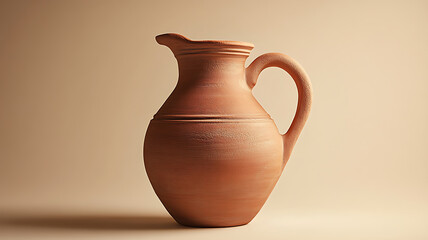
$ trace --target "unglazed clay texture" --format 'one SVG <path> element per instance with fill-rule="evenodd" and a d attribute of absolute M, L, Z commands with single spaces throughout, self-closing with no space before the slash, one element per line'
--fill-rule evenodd
<path fill-rule="evenodd" d="M 222 227 L 243 225 L 251 221 L 262 207 L 278 180 L 309 114 L 311 102 L 311 88 L 309 79 L 301 67 L 288 56 L 278 53 L 265 54 L 256 59 L 249 67 L 245 69 L 245 62 L 254 45 L 248 43 L 231 41 L 192 41 L 178 34 L 164 34 L 156 37 L 157 42 L 170 48 L 177 59 L 179 67 L 179 79 L 175 89 L 151 121 L 146 134 L 144 146 L 144 160 L 147 173 L 154 190 L 168 211 L 176 221 L 183 225 L 203 227 Z M 299 97 L 296 115 L 287 133 L 280 135 L 274 122 L 253 96 L 252 90 L 262 69 L 273 66 L 282 68 L 292 76 L 298 89 Z"/>

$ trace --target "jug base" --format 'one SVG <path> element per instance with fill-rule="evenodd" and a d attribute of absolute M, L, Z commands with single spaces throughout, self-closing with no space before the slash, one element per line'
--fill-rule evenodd
<path fill-rule="evenodd" d="M 181 222 L 176 220 L 177 223 L 181 225 L 186 227 L 199 228 L 220 228 L 237 227 L 246 225 L 251 221 L 247 221 L 242 223 L 222 224 L 203 224 L 191 223 Z"/>

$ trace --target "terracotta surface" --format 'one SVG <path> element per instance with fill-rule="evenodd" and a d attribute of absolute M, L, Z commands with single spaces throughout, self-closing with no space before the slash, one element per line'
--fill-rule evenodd
<path fill-rule="evenodd" d="M 260 56 L 245 69 L 245 62 L 254 46 L 248 43 L 231 41 L 192 41 L 178 34 L 164 34 L 156 37 L 157 42 L 170 48 L 177 59 L 179 67 L 179 79 L 176 87 L 150 123 L 144 143 L 144 162 L 151 183 L 156 193 L 168 211 L 176 221 L 184 225 L 208 227 L 223 227 L 247 224 L 254 218 L 264 204 L 279 178 L 308 117 L 311 104 L 311 86 L 308 77 L 302 68 L 288 56 L 278 53 L 270 53 Z M 287 133 L 281 136 L 274 122 L 253 96 L 252 90 L 261 71 L 269 67 L 278 67 L 288 72 L 295 81 L 298 91 L 298 104 L 295 117 Z"/>

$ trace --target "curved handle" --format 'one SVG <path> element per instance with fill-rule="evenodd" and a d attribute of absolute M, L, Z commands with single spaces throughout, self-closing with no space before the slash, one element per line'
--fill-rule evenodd
<path fill-rule="evenodd" d="M 297 62 L 287 55 L 279 53 L 268 53 L 260 56 L 253 61 L 246 69 L 246 78 L 248 86 L 252 89 L 257 82 L 258 77 L 262 70 L 269 67 L 278 67 L 286 71 L 294 80 L 298 91 L 298 101 L 296 113 L 292 122 L 287 132 L 283 136 L 282 134 L 284 145 L 284 167 L 290 156 L 294 146 L 302 130 L 309 115 L 312 101 L 312 90 L 309 78 L 301 66 Z"/>

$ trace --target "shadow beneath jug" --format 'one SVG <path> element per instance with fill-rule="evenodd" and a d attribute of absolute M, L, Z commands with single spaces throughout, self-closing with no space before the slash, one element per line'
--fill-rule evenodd
<path fill-rule="evenodd" d="M 11 226 L 29 228 L 27 227 L 36 228 L 69 229 L 82 230 L 144 230 L 148 231 L 153 230 L 167 230 L 190 229 L 190 228 L 180 225 L 174 221 L 171 217 L 167 216 L 141 215 L 135 215 L 125 214 L 121 215 L 117 214 L 45 214 L 47 215 L 13 216 L 0 220 L 4 224 Z"/>

